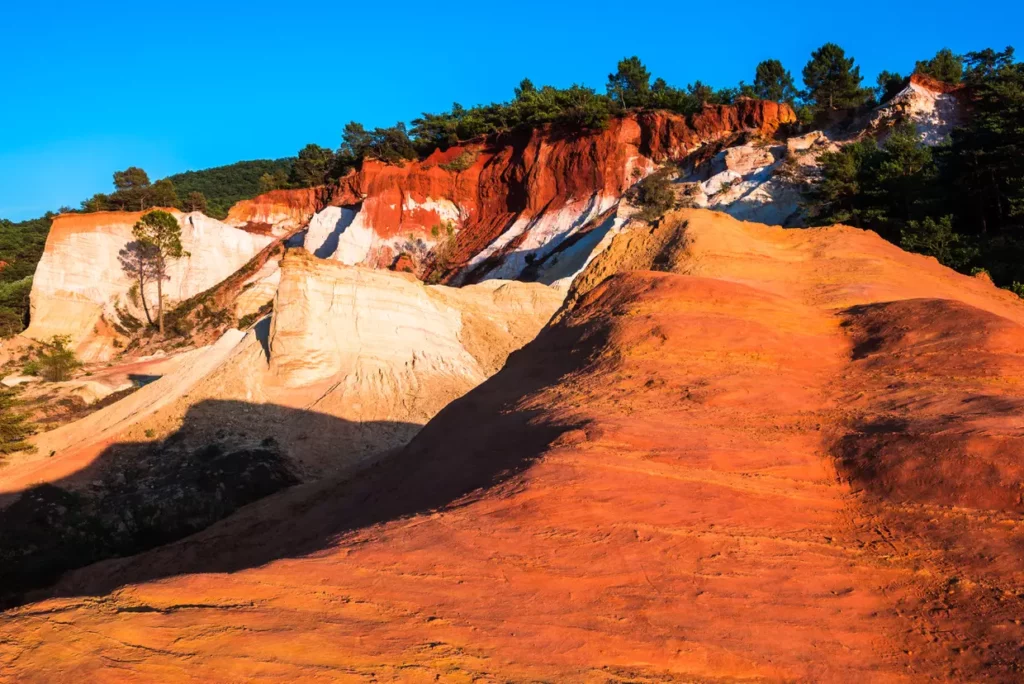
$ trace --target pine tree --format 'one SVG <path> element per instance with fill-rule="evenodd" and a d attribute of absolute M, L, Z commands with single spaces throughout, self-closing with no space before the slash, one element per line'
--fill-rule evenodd
<path fill-rule="evenodd" d="M 795 100 L 797 93 L 791 73 L 785 69 L 779 60 L 769 59 L 757 64 L 753 89 L 754 96 L 760 99 L 791 103 Z"/>
<path fill-rule="evenodd" d="M 188 256 L 187 252 L 183 250 L 181 242 L 181 228 L 177 220 L 173 215 L 157 209 L 144 215 L 133 227 L 133 234 L 138 241 L 146 245 L 153 253 L 153 277 L 157 284 L 157 307 L 159 331 L 161 335 L 165 333 L 162 291 L 162 282 L 167 279 L 168 261 Z"/>
<path fill-rule="evenodd" d="M 206 213 L 208 209 L 208 204 L 206 196 L 201 191 L 191 191 L 184 202 L 184 208 L 188 211 L 192 212 L 197 211 Z"/>
<path fill-rule="evenodd" d="M 963 58 L 955 54 L 948 48 L 943 48 L 930 60 L 917 61 L 913 72 L 930 76 L 938 80 L 952 84 L 958 84 L 961 80 L 963 73 Z"/>
<path fill-rule="evenodd" d="M 27 437 L 31 435 L 34 431 L 28 423 L 28 415 L 17 411 L 17 394 L 16 390 L 0 387 L 0 454 L 8 454 L 28 449 L 30 445 L 27 441 Z"/>
<path fill-rule="evenodd" d="M 617 65 L 617 72 L 608 75 L 607 92 L 609 97 L 623 107 L 640 107 L 648 104 L 650 93 L 650 74 L 637 56 L 633 56 L 619 61 Z"/>
<path fill-rule="evenodd" d="M 814 103 L 816 109 L 820 111 L 856 107 L 864 103 L 871 93 L 859 86 L 862 80 L 858 66 L 854 66 L 854 58 L 847 58 L 843 49 L 834 43 L 827 43 L 811 54 L 811 59 L 803 69 L 803 80 L 806 87 L 804 98 Z"/>

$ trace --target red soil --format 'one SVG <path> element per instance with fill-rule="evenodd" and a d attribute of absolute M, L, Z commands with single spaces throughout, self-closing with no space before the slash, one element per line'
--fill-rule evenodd
<path fill-rule="evenodd" d="M 679 212 L 657 228 L 621 235 L 578 282 L 567 310 L 493 378 L 440 413 L 402 453 L 350 481 L 293 489 L 179 544 L 71 574 L 58 589 L 65 595 L 8 612 L 0 620 L 0 673 L 12 681 L 252 681 L 925 681 L 1020 681 L 1024 630 L 1024 532 L 1021 473 L 1024 444 L 1024 305 L 1011 296 L 851 228 L 786 231 L 743 223 L 709 212 Z"/>

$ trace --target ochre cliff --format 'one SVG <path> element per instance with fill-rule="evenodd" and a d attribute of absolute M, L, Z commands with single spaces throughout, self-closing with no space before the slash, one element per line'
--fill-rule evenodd
<path fill-rule="evenodd" d="M 97 680 L 311 681 L 330 678 L 381 681 L 1011 681 L 1019 680 L 1024 588 L 1020 417 L 1024 408 L 1024 305 L 1007 293 L 890 245 L 871 233 L 844 227 L 791 231 L 745 223 L 703 210 L 672 213 L 658 228 L 623 233 L 584 272 L 565 311 L 495 376 L 441 412 L 402 452 L 354 479 L 285 492 L 177 545 L 88 568 L 65 577 L 52 598 L 0 616 L 0 675 L 12 681 Z"/>
<path fill-rule="evenodd" d="M 431 155 L 423 160 L 399 165 L 370 160 L 341 180 L 330 202 L 339 207 L 313 219 L 305 247 L 317 256 L 379 267 L 391 267 L 399 258 L 415 264 L 418 274 L 457 275 L 459 283 L 489 278 L 519 278 L 531 263 L 538 261 L 612 209 L 627 189 L 665 160 L 684 158 L 700 147 L 729 140 L 744 132 L 771 137 L 780 126 L 796 121 L 789 105 L 743 99 L 735 105 L 710 106 L 690 117 L 659 111 L 612 119 L 605 130 L 568 134 L 549 128 L 508 134 L 485 142 L 465 143 Z M 440 263 L 436 253 L 446 252 Z"/>
<path fill-rule="evenodd" d="M 76 421 L 31 438 L 36 450 L 6 458 L 0 473 L 0 607 L 20 600 L 20 593 L 52 582 L 60 573 L 103 558 L 134 553 L 205 528 L 242 505 L 297 482 L 337 476 L 368 465 L 388 451 L 405 445 L 435 413 L 498 371 L 510 353 L 532 339 L 563 301 L 564 290 L 533 283 L 491 282 L 459 288 L 426 285 L 408 274 L 346 266 L 314 258 L 300 249 L 289 251 L 282 260 L 273 314 L 244 333 L 232 328 L 210 346 L 106 370 L 152 380 L 137 391 Z"/>
<path fill-rule="evenodd" d="M 80 356 L 87 360 L 108 359 L 115 351 L 111 341 L 116 335 L 111 323 L 116 321 L 115 304 L 129 306 L 128 292 L 134 281 L 121 267 L 117 254 L 133 239 L 132 228 L 144 212 L 99 212 L 86 214 L 63 214 L 54 219 L 32 284 L 30 324 L 23 336 L 42 341 L 56 334 L 70 335 Z M 177 217 L 182 229 L 182 245 L 189 256 L 173 261 L 168 270 L 169 279 L 164 283 L 163 293 L 169 303 L 182 301 L 217 284 L 235 272 L 274 239 L 270 236 L 245 231 L 195 212 L 184 214 L 176 210 L 168 210 Z M 152 307 L 156 300 L 155 286 L 151 285 L 145 294 Z"/>
<path fill-rule="evenodd" d="M 313 214 L 324 206 L 325 188 L 302 188 L 296 189 L 272 191 L 248 200 L 242 200 L 231 207 L 225 222 L 231 225 L 254 232 L 264 232 L 279 238 L 306 226 Z"/>

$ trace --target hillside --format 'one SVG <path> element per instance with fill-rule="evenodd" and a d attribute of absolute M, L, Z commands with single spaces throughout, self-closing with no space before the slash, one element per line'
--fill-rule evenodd
<path fill-rule="evenodd" d="M 139 166 L 113 173 L 113 190 L 35 222 L 0 222 L 0 336 L 0 388 L 0 682 L 100 681 L 633 682 L 1018 682 L 1024 675 L 1024 231 L 1024 117 L 1024 68 L 1010 48 L 957 55 L 945 47 L 906 76 L 885 70 L 871 89 L 839 44 L 814 49 L 802 72 L 803 91 L 778 59 L 759 62 L 752 85 L 672 87 L 634 56 L 619 61 L 604 90 L 520 83 L 509 100 L 433 112 L 381 129 L 346 123 L 336 151 L 310 143 L 289 159 L 241 163 L 152 182 Z"/>
<path fill-rule="evenodd" d="M 262 192 L 258 179 L 265 174 L 273 175 L 279 173 L 286 176 L 291 170 L 294 159 L 286 158 L 275 160 L 261 160 L 243 161 L 228 165 L 176 174 L 166 177 L 172 182 L 179 197 L 186 197 L 192 192 L 201 192 L 205 197 L 208 204 L 207 214 L 212 218 L 225 219 L 232 206 L 242 200 L 253 198 Z"/>
<path fill-rule="evenodd" d="M 792 232 L 741 222 L 705 210 L 672 214 L 657 229 L 619 236 L 578 282 L 577 299 L 496 376 L 440 413 L 399 455 L 349 482 L 291 490 L 178 545 L 70 574 L 55 591 L 62 596 L 3 615 L 0 661 L 21 680 L 128 676 L 156 680 L 232 675 L 252 680 L 348 677 L 400 682 L 440 678 L 588 681 L 799 680 L 1016 679 L 1021 615 L 1019 460 L 1023 306 L 1014 296 L 893 247 L 871 234 L 843 227 Z"/>

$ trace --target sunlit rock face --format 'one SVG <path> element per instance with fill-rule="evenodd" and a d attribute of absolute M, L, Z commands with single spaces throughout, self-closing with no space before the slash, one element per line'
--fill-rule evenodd
<path fill-rule="evenodd" d="M 56 334 L 70 335 L 81 356 L 89 361 L 108 357 L 115 351 L 110 340 L 116 335 L 109 322 L 114 319 L 112 307 L 119 302 L 126 305 L 133 280 L 121 267 L 117 254 L 133 239 L 132 228 L 145 212 L 100 212 L 88 214 L 66 214 L 55 218 L 33 280 L 30 326 L 23 335 L 35 339 L 45 339 Z M 272 236 L 245 231 L 197 212 L 184 214 L 176 210 L 168 210 L 177 217 L 182 229 L 182 244 L 188 256 L 171 262 L 162 291 L 168 304 L 184 300 L 215 285 L 236 271 L 273 240 Z M 152 283 L 144 292 L 151 309 L 155 310 L 156 288 Z"/>
<path fill-rule="evenodd" d="M 370 160 L 341 180 L 330 201 L 332 205 L 312 217 L 304 247 L 317 257 L 378 268 L 395 268 L 399 263 L 420 277 L 445 278 L 460 284 L 491 279 L 537 279 L 537 264 L 594 229 L 619 202 L 624 192 L 666 160 L 681 159 L 701 148 L 747 133 L 771 137 L 781 126 L 796 121 L 790 106 L 745 99 L 735 105 L 711 106 L 689 117 L 665 112 L 646 112 L 611 120 L 605 130 L 567 133 L 549 128 L 513 133 L 489 142 L 468 142 L 432 154 L 424 160 L 396 165 Z"/>

